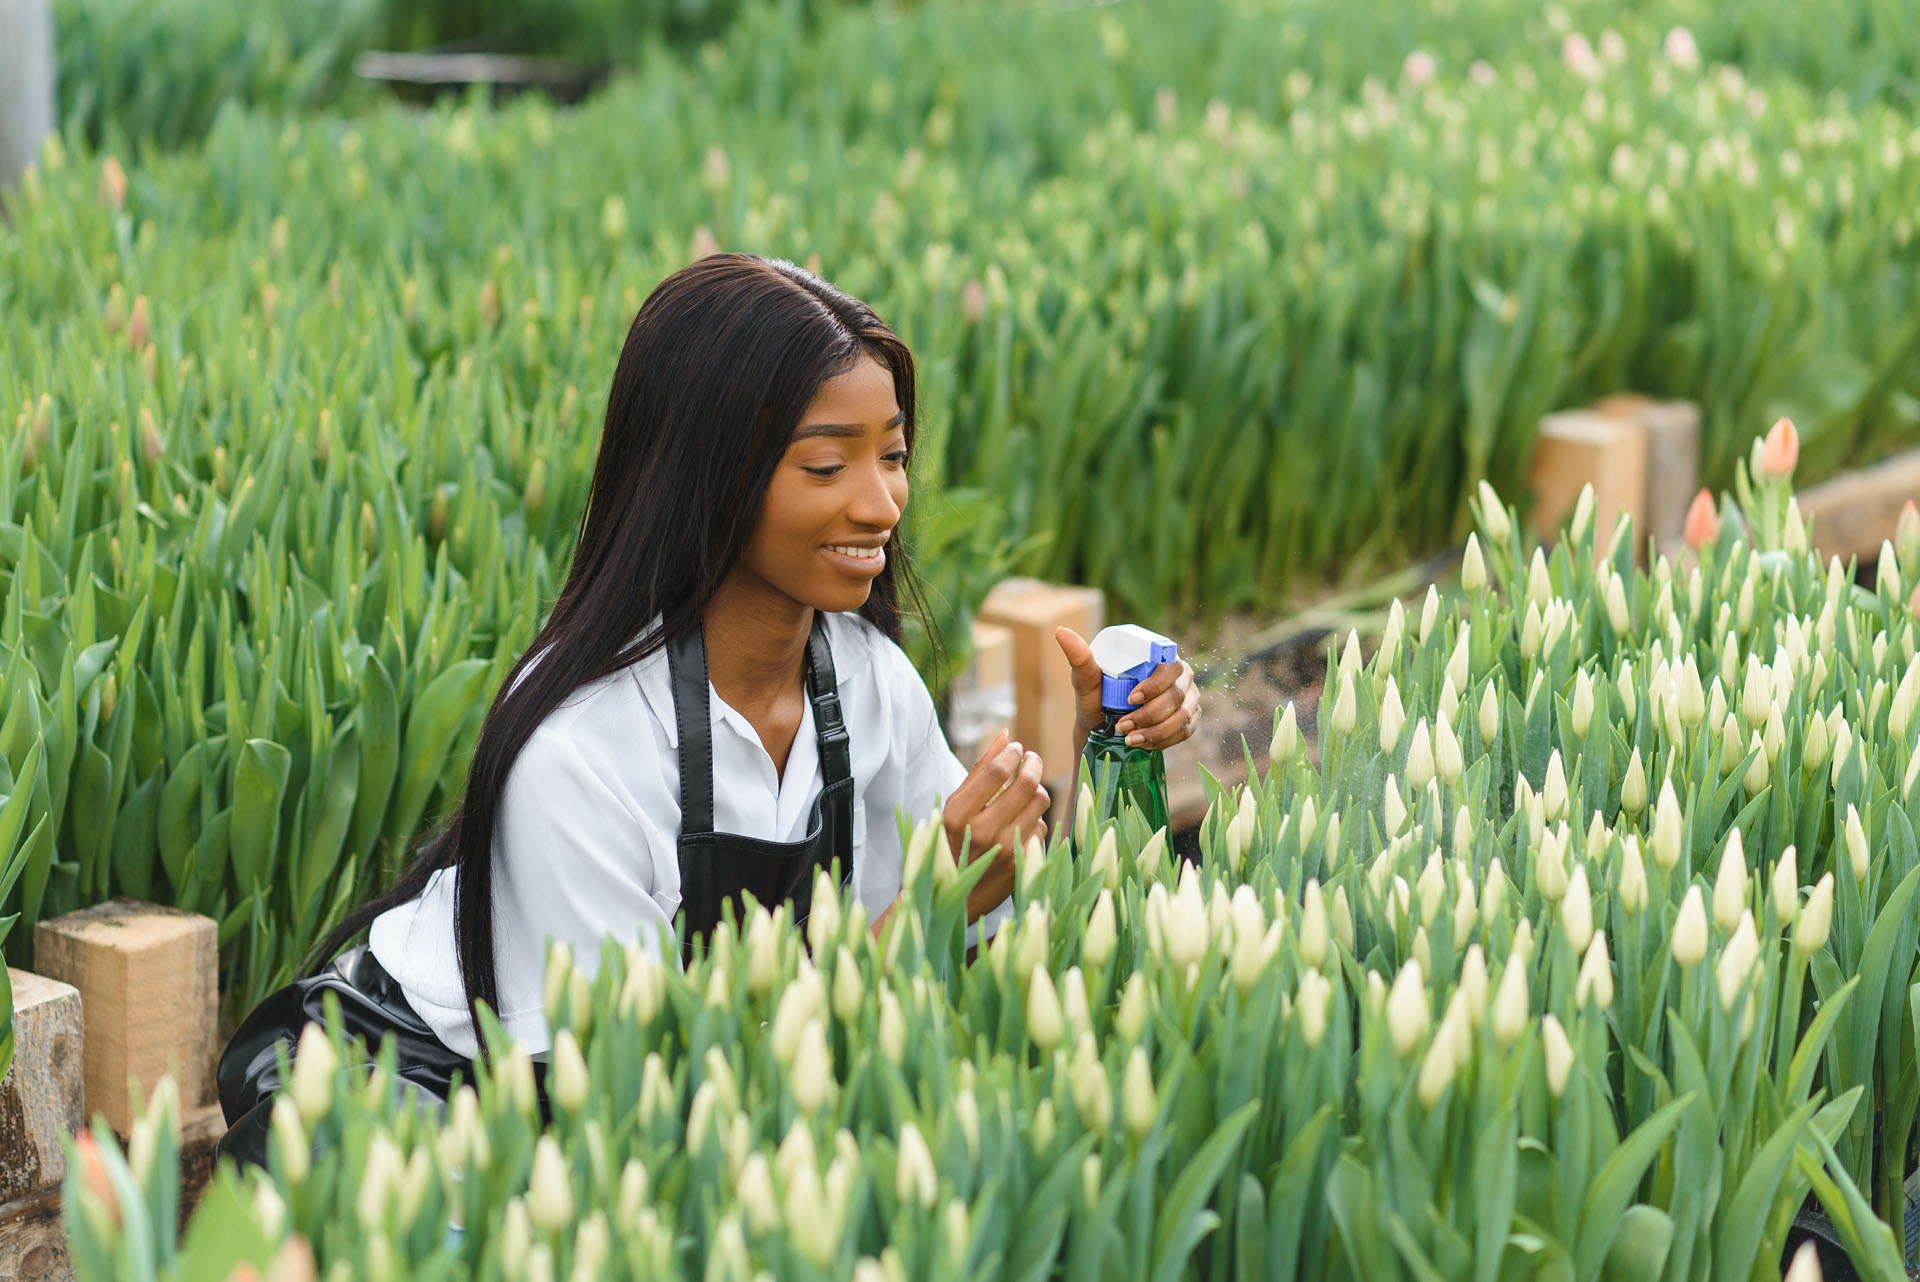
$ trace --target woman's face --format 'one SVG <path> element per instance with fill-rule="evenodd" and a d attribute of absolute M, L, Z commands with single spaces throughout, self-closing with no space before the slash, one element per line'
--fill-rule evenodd
<path fill-rule="evenodd" d="M 738 570 L 799 603 L 828 612 L 855 611 L 867 601 L 872 583 L 885 567 L 888 545 L 908 498 L 907 453 L 903 419 L 890 370 L 868 355 L 852 368 L 825 383 L 807 409 L 769 485 L 758 522 Z"/>

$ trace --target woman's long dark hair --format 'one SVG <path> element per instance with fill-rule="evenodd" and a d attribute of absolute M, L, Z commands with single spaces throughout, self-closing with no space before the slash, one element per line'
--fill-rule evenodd
<path fill-rule="evenodd" d="M 810 402 L 825 382 L 869 355 L 890 369 L 910 451 L 916 431 L 914 363 L 906 345 L 865 305 L 788 261 L 715 253 L 661 281 L 633 319 L 614 375 L 597 460 L 568 575 L 547 622 L 508 674 L 484 721 L 474 750 L 464 800 L 441 834 L 423 846 L 389 892 L 352 912 L 315 950 L 324 961 L 387 909 L 418 897 L 437 868 L 457 866 L 455 930 L 460 971 L 481 1056 L 477 1001 L 499 1009 L 493 926 L 492 847 L 501 797 L 515 758 L 540 724 L 573 691 L 659 650 L 693 626 L 749 542 L 774 471 Z M 860 614 L 891 639 L 901 638 L 901 589 L 920 604 L 909 561 L 896 543 Z M 642 637 L 656 615 L 662 626 Z"/>

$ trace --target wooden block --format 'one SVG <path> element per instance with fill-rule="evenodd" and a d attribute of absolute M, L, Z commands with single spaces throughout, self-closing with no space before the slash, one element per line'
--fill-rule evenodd
<path fill-rule="evenodd" d="M 67 1168 L 61 1138 L 83 1126 L 83 1023 L 81 994 L 74 986 L 40 975 L 10 968 L 8 972 L 14 999 L 14 1059 L 0 1085 L 0 1206 L 22 1200 L 60 1182 Z"/>
<path fill-rule="evenodd" d="M 1104 598 L 1097 589 L 1047 584 L 1031 579 L 1012 579 L 997 585 L 978 613 L 983 621 L 1000 625 L 1012 633 L 1016 698 L 1014 737 L 1041 756 L 1048 785 L 1059 800 L 1060 786 L 1078 778 L 1074 742 L 1076 707 L 1069 666 L 1054 637 L 1056 628 L 1067 625 L 1089 640 L 1104 625 Z"/>
<path fill-rule="evenodd" d="M 1017 705 L 1015 677 L 1014 636 L 1007 627 L 975 619 L 971 626 L 972 659 L 951 685 L 948 724 L 949 741 L 956 755 L 969 767 L 999 731 L 1013 732 Z"/>
<path fill-rule="evenodd" d="M 209 918 L 163 906 L 122 898 L 37 924 L 34 955 L 40 971 L 78 987 L 83 1002 L 85 1105 L 88 1115 L 104 1114 L 117 1134 L 128 1135 L 136 1110 L 166 1071 L 174 1074 L 183 1110 L 190 1111 L 212 1100 L 217 1008 L 217 924 Z"/>
<path fill-rule="evenodd" d="M 1647 438 L 1640 429 L 1592 411 L 1571 411 L 1543 417 L 1530 467 L 1528 483 L 1534 497 L 1527 515 L 1528 525 L 1541 537 L 1557 537 L 1573 510 L 1583 485 L 1593 485 L 1595 502 L 1595 548 L 1604 552 L 1621 510 L 1628 512 L 1636 529 L 1644 527 Z"/>
<path fill-rule="evenodd" d="M 1802 516 L 1811 522 L 1811 543 L 1825 558 L 1836 556 L 1844 563 L 1857 557 L 1862 563 L 1877 560 L 1882 542 L 1893 538 L 1900 511 L 1908 501 L 1920 501 L 1920 449 L 1897 455 L 1874 466 L 1845 474 L 1799 493 L 1798 500 Z"/>
<path fill-rule="evenodd" d="M 1682 538 L 1686 512 L 1698 489 L 1700 413 L 1698 406 L 1688 401 L 1661 401 L 1635 394 L 1617 394 L 1595 403 L 1595 412 L 1638 429 L 1646 437 L 1646 460 L 1644 486 L 1644 519 L 1636 523 L 1636 558 L 1650 538 L 1664 546 Z"/>
<path fill-rule="evenodd" d="M 0 1278 L 22 1282 L 72 1282 L 74 1275 L 63 1219 L 59 1188 L 47 1188 L 32 1199 L 0 1207 Z"/>

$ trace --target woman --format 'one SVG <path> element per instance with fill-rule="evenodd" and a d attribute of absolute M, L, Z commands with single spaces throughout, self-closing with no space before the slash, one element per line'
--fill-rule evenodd
<path fill-rule="evenodd" d="M 966 906 L 973 924 L 1009 899 L 1018 842 L 1045 829 L 1041 760 L 1002 735 L 969 770 L 947 748 L 928 692 L 899 647 L 902 594 L 914 581 L 894 536 L 908 497 L 908 464 L 916 430 L 914 368 L 910 352 L 868 307 L 787 262 L 719 253 L 662 281 L 634 318 L 615 372 L 595 471 L 567 580 L 548 621 L 503 685 L 477 740 L 462 808 L 387 895 L 361 908 L 320 945 L 323 958 L 369 926 L 369 942 L 265 1000 L 233 1038 L 218 1074 L 230 1130 L 221 1151 L 260 1161 L 276 1077 L 274 1047 L 293 1043 L 329 990 L 339 996 L 350 1036 L 399 1038 L 401 1079 L 444 1099 L 451 1074 L 483 1055 L 475 1006 L 483 1000 L 530 1054 L 550 1047 L 541 1001 L 547 940 L 567 942 L 580 969 L 596 970 L 603 935 L 674 937 L 677 912 L 683 952 L 747 894 L 806 918 L 817 870 L 838 868 L 881 929 L 903 879 L 896 809 L 916 819 L 938 807 L 950 842 L 991 861 Z M 1142 686 L 1142 703 L 1120 729 L 1158 748 L 1191 736 L 1198 702 L 1190 668 L 1168 663 Z M 1100 674 L 1084 639 L 1063 628 L 1057 638 L 1074 671 L 1081 738 L 1100 721 Z"/>

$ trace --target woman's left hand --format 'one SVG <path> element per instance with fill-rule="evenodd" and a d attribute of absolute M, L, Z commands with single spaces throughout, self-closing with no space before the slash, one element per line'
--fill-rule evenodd
<path fill-rule="evenodd" d="M 1117 723 L 1116 729 L 1132 745 L 1160 751 L 1190 738 L 1198 725 L 1200 701 L 1192 667 L 1185 660 L 1160 664 L 1133 692 L 1134 708 Z M 1101 671 L 1086 640 L 1071 628 L 1060 627 L 1055 637 L 1071 666 L 1076 699 L 1078 729 L 1084 734 L 1100 727 L 1105 719 L 1101 701 Z"/>

